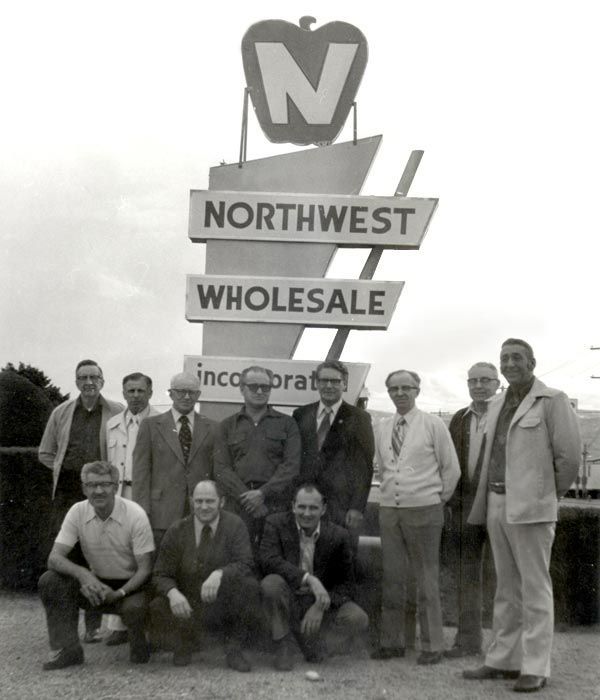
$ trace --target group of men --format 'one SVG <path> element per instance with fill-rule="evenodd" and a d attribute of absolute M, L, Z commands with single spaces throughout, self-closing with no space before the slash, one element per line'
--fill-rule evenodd
<path fill-rule="evenodd" d="M 441 419 L 416 408 L 421 380 L 415 371 L 397 370 L 388 375 L 385 385 L 396 412 L 372 429 L 369 413 L 342 400 L 349 374 L 342 362 L 326 360 L 315 371 L 320 401 L 296 409 L 291 417 L 274 409 L 269 402 L 274 377 L 268 368 L 253 366 L 241 373 L 242 409 L 217 425 L 194 410 L 201 392 L 198 378 L 182 372 L 170 381 L 171 410 L 159 415 L 149 406 L 152 380 L 136 372 L 122 380 L 126 409 L 101 397 L 102 372 L 97 363 L 85 359 L 75 370 L 80 397 L 59 406 L 50 417 L 40 448 L 40 460 L 54 471 L 52 535 L 55 540 L 40 587 L 53 655 L 43 668 L 60 668 L 84 661 L 77 633 L 77 608 L 90 609 L 84 641 L 96 641 L 99 613 L 117 613 L 108 622 L 114 644 L 129 638 L 132 662 L 147 662 L 149 653 L 143 630 L 147 609 L 177 630 L 173 663 L 189 664 L 198 628 L 217 627 L 224 632 L 227 665 L 242 672 L 251 668 L 242 646 L 246 631 L 260 624 L 261 610 L 268 620 L 278 670 L 292 669 L 294 637 L 307 660 L 318 661 L 326 657 L 323 624 L 351 636 L 367 629 L 369 617 L 355 602 L 354 573 L 359 534 L 376 462 L 380 479 L 379 513 L 383 568 L 380 637 L 370 657 L 383 661 L 403 656 L 411 635 L 407 611 L 416 602 L 420 631 L 420 665 L 482 652 L 481 579 L 483 545 L 489 537 L 497 575 L 492 641 L 482 667 L 462 672 L 466 679 L 516 678 L 515 691 L 530 692 L 543 688 L 550 673 L 553 609 L 549 562 L 559 501 L 574 479 L 580 459 L 580 438 L 575 414 L 565 394 L 550 388 L 534 377 L 535 359 L 528 342 L 510 337 L 501 347 L 500 369 L 510 386 L 498 395 L 500 381 L 494 364 L 479 361 L 468 372 L 467 385 L 473 403 L 453 416 L 449 431 Z M 455 533 L 458 549 L 458 628 L 453 648 L 444 651 L 439 584 L 440 543 L 444 523 Z M 87 500 L 80 502 L 80 482 Z"/>

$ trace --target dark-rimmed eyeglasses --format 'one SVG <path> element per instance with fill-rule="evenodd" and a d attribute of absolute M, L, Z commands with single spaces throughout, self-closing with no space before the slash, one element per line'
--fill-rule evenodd
<path fill-rule="evenodd" d="M 270 384 L 250 383 L 245 383 L 244 386 L 248 388 L 251 392 L 256 393 L 260 390 L 261 392 L 266 394 L 270 392 L 272 388 Z"/>
<path fill-rule="evenodd" d="M 492 382 L 499 381 L 494 378 L 483 377 L 481 378 L 469 378 L 466 383 L 470 386 L 474 386 L 479 383 L 483 386 L 488 386 Z"/>

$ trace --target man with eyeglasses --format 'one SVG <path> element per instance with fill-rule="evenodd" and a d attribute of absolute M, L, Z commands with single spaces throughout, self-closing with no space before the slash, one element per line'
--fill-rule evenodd
<path fill-rule="evenodd" d="M 132 486 L 132 498 L 143 507 L 150 519 L 157 549 L 166 531 L 175 521 L 189 514 L 189 500 L 197 483 L 203 479 L 212 479 L 216 423 L 194 410 L 201 392 L 199 379 L 194 374 L 183 372 L 172 377 L 169 392 L 172 403 L 171 409 L 163 414 L 148 417 L 141 423 L 133 455 Z"/>
<path fill-rule="evenodd" d="M 80 392 L 77 398 L 65 401 L 54 409 L 49 418 L 38 451 L 38 457 L 41 463 L 53 470 L 52 509 L 46 551 L 49 551 L 69 508 L 81 498 L 81 471 L 84 464 L 97 460 L 107 460 L 106 426 L 109 419 L 123 410 L 122 404 L 104 398 L 101 393 L 104 382 L 102 369 L 95 360 L 85 359 L 76 365 L 76 385 Z M 101 618 L 94 613 L 86 614 L 86 631 L 84 639 L 86 643 L 100 642 L 102 638 L 99 630 Z M 77 547 L 72 555 L 77 558 L 80 553 Z"/>
<path fill-rule="evenodd" d="M 222 421 L 218 429 L 218 448 L 215 463 L 215 477 L 226 497 L 226 508 L 240 515 L 248 528 L 253 549 L 256 554 L 261 539 L 265 517 L 269 514 L 287 510 L 291 497 L 293 482 L 299 471 L 300 457 L 300 436 L 295 421 L 290 417 L 272 408 L 269 403 L 273 374 L 270 369 L 252 365 L 241 372 L 240 389 L 245 403 L 240 411 Z"/>
<path fill-rule="evenodd" d="M 80 608 L 93 610 L 99 613 L 116 613 L 122 617 L 129 630 L 130 661 L 134 663 L 147 663 L 150 657 L 144 630 L 147 606 L 145 585 L 150 576 L 154 546 L 151 528 L 146 514 L 139 505 L 116 495 L 119 474 L 116 467 L 102 460 L 84 464 L 81 474 L 81 485 L 88 500 L 79 501 L 70 508 L 58 533 L 48 560 L 48 570 L 39 580 L 39 593 L 45 609 L 51 651 L 50 658 L 43 666 L 44 670 L 56 670 L 83 663 L 84 655 L 77 633 Z M 78 542 L 85 558 L 82 565 L 74 563 L 68 556 Z"/>
<path fill-rule="evenodd" d="M 439 550 L 444 518 L 443 509 L 453 493 L 460 475 L 458 460 L 449 432 L 441 418 L 418 409 L 415 402 L 420 390 L 420 377 L 415 371 L 397 370 L 388 375 L 386 382 L 387 391 L 396 409 L 396 414 L 381 421 L 377 427 L 376 456 L 381 478 L 379 515 L 383 565 L 382 605 L 379 646 L 370 654 L 373 659 L 385 660 L 405 656 L 406 638 L 406 596 L 409 571 L 414 574 L 418 593 L 418 609 L 421 637 L 421 652 L 417 659 L 419 665 L 437 664 L 443 659 L 443 631 L 439 584 Z"/>
<path fill-rule="evenodd" d="M 348 530 L 355 549 L 358 542 L 358 535 L 371 486 L 373 471 L 374 439 L 370 416 L 365 410 L 351 405 L 342 399 L 347 388 L 348 371 L 345 365 L 337 360 L 327 360 L 316 367 L 316 378 L 320 401 L 296 408 L 293 415 L 299 427 L 302 440 L 302 457 L 299 482 L 312 482 L 316 484 L 327 502 L 327 517 Z"/>
<path fill-rule="evenodd" d="M 480 654 L 482 643 L 482 558 L 486 535 L 485 525 L 468 525 L 467 520 L 477 488 L 481 464 L 479 458 L 486 439 L 485 435 L 488 404 L 500 386 L 497 369 L 492 363 L 478 362 L 468 370 L 467 386 L 472 401 L 470 405 L 457 411 L 452 418 L 449 428 L 457 453 L 461 470 L 461 477 L 449 504 L 451 511 L 450 535 L 457 555 L 457 630 L 453 647 L 444 652 L 446 657 L 453 658 Z"/>

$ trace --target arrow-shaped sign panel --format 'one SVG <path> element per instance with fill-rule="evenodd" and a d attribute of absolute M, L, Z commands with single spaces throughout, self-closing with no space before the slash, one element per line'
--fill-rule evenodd
<path fill-rule="evenodd" d="M 404 283 L 386 281 L 263 277 L 233 277 L 222 275 L 187 275 L 186 319 L 193 322 L 214 321 L 259 322 L 338 327 L 345 326 L 364 329 L 386 329 L 390 322 Z"/>
<path fill-rule="evenodd" d="M 189 238 L 197 243 L 211 240 L 238 240 L 333 243 L 343 247 L 365 247 L 380 246 L 392 249 L 418 249 L 423 239 L 438 203 L 436 198 L 412 198 L 301 194 L 192 190 L 190 196 Z"/>

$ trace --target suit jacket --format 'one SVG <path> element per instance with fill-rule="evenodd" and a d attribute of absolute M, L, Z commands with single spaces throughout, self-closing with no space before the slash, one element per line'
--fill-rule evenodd
<path fill-rule="evenodd" d="M 530 390 L 516 410 L 507 433 L 506 448 L 506 515 L 508 523 L 521 523 L 556 522 L 558 511 L 558 498 L 565 494 L 574 480 L 578 471 L 581 457 L 581 441 L 577 417 L 566 395 L 561 391 L 548 387 L 536 378 Z M 506 396 L 504 392 L 490 402 L 487 419 L 486 442 L 482 466 L 481 476 L 468 522 L 476 524 L 485 524 L 486 518 L 488 472 L 493 440 L 500 412 Z"/>
<path fill-rule="evenodd" d="M 243 522 L 237 515 L 225 511 L 221 511 L 218 525 L 205 562 L 199 559 L 195 540 L 194 523 L 195 516 L 191 515 L 174 523 L 165 534 L 160 547 L 153 573 L 153 582 L 158 593 L 166 595 L 174 586 L 191 601 L 200 599 L 200 592 L 202 584 L 215 569 L 223 570 L 223 582 L 232 577 L 248 577 L 252 575 L 254 565 L 248 532 Z"/>
<path fill-rule="evenodd" d="M 312 403 L 296 409 L 292 414 L 298 424 L 302 442 L 302 455 L 298 483 L 309 481 L 315 482 L 323 492 L 327 502 L 329 517 L 335 522 L 343 525 L 348 509 L 364 512 L 371 485 L 373 472 L 374 440 L 370 414 L 343 401 L 320 451 L 318 447 L 316 422 L 319 403 Z"/>
<path fill-rule="evenodd" d="M 177 520 L 183 517 L 186 501 L 199 481 L 213 478 L 213 458 L 215 434 L 215 422 L 195 413 L 191 447 L 187 463 L 185 462 L 172 414 L 170 410 L 165 413 L 144 419 L 141 423 L 133 456 L 132 483 L 132 496 L 147 512 L 153 529 L 165 530 Z"/>
<path fill-rule="evenodd" d="M 354 580 L 353 555 L 348 532 L 343 528 L 327 520 L 320 520 L 320 534 L 315 545 L 313 573 L 321 582 L 330 595 L 331 605 L 335 608 L 354 598 Z M 286 581 L 292 590 L 298 589 L 306 572 L 300 568 L 300 542 L 298 529 L 295 518 L 292 512 L 274 514 L 267 518 L 259 552 L 260 567 L 263 575 L 278 574 Z"/>

